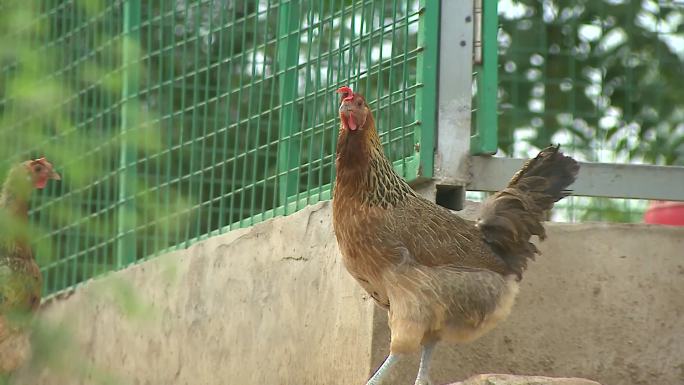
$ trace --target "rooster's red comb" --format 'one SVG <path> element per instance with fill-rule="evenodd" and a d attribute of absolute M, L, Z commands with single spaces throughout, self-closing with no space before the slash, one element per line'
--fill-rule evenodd
<path fill-rule="evenodd" d="M 342 94 L 342 101 L 345 101 L 353 99 L 353 92 L 351 88 L 347 86 L 344 86 L 339 88 L 336 92 Z"/>
<path fill-rule="evenodd" d="M 44 156 L 42 157 L 31 160 L 31 164 L 42 164 L 44 165 L 49 164 L 49 163 L 45 157 Z"/>

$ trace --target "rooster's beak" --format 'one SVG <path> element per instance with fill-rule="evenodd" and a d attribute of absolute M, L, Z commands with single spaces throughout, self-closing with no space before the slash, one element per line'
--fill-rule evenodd
<path fill-rule="evenodd" d="M 61 180 L 61 176 L 56 172 L 55 171 L 51 171 L 49 175 L 49 178 L 55 180 Z"/>

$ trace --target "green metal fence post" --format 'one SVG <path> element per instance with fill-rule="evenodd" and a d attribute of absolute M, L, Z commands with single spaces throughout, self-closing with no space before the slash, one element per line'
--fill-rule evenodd
<path fill-rule="evenodd" d="M 130 131 L 138 128 L 139 121 L 138 116 L 139 67 L 140 17 L 140 0 L 129 0 L 124 2 L 123 35 L 122 49 L 123 71 L 120 149 L 118 203 L 117 223 L 118 227 L 117 235 L 116 262 L 117 266 L 122 267 L 136 260 L 135 220 L 136 216 L 134 195 L 135 191 L 134 185 L 136 177 L 136 152 L 135 144 L 130 139 Z"/>
<path fill-rule="evenodd" d="M 279 122 L 278 167 L 278 183 L 279 205 L 284 205 L 284 214 L 287 214 L 287 198 L 296 194 L 298 190 L 299 167 L 299 151 L 301 138 L 294 138 L 301 120 L 299 114 L 296 103 L 298 84 L 299 36 L 297 32 L 300 27 L 300 18 L 301 6 L 298 0 L 282 2 L 279 7 L 277 61 L 277 71 L 279 79 L 279 93 L 281 104 L 281 109 Z"/>
<path fill-rule="evenodd" d="M 439 40 L 440 18 L 440 0 L 420 0 L 421 14 L 418 36 L 418 46 L 422 51 L 417 60 L 417 83 L 421 86 L 416 89 L 416 118 L 419 123 L 416 127 L 415 134 L 415 148 L 419 158 L 417 178 L 431 178 L 434 173 L 435 134 L 437 126 L 437 99 L 438 95 L 437 82 L 439 67 Z"/>
<path fill-rule="evenodd" d="M 478 109 L 477 116 L 476 133 L 471 138 L 471 151 L 472 155 L 487 154 L 495 154 L 498 148 L 497 104 L 498 82 L 498 44 L 497 37 L 498 27 L 497 0 L 482 0 L 481 38 L 482 56 L 482 61 L 476 70 L 477 74 L 476 80 L 478 89 L 477 100 Z"/>

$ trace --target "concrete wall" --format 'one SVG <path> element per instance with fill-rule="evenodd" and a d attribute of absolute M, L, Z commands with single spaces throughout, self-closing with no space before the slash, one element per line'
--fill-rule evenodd
<path fill-rule="evenodd" d="M 56 369 L 26 369 L 16 380 L 16 384 L 91 384 L 112 374 L 124 384 L 251 384 L 336 385 L 362 384 L 387 353 L 388 337 L 385 314 L 370 301 L 344 271 L 332 230 L 330 204 L 323 203 L 291 216 L 213 238 L 83 285 L 70 295 L 47 302 L 41 312 L 42 322 L 69 329 L 75 343 L 59 355 L 66 363 Z M 549 225 L 549 240 L 540 245 L 543 253 L 527 272 L 512 316 L 489 335 L 467 346 L 439 346 L 433 371 L 437 383 L 454 381 L 478 373 L 495 372 L 592 378 L 604 384 L 684 384 L 684 229 L 636 225 L 595 225 Z M 411 384 L 417 368 L 417 355 L 404 363 L 397 384 Z M 73 369 L 87 361 L 90 365 L 84 370 Z"/>

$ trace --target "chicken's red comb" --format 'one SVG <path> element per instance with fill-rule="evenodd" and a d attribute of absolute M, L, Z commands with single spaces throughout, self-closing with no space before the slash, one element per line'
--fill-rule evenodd
<path fill-rule="evenodd" d="M 47 163 L 49 163 L 45 157 L 44 156 L 39 158 L 31 160 L 31 164 L 37 164 L 37 163 L 45 165 Z"/>
<path fill-rule="evenodd" d="M 344 87 L 340 87 L 336 92 L 342 94 L 343 96 L 342 102 L 343 101 L 352 100 L 353 98 L 353 92 L 351 88 L 347 86 L 342 86 Z"/>

